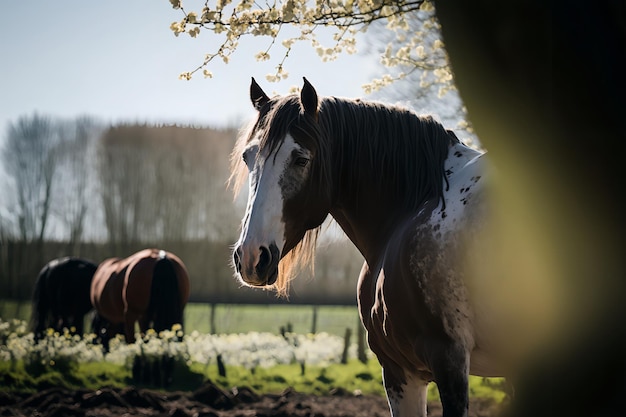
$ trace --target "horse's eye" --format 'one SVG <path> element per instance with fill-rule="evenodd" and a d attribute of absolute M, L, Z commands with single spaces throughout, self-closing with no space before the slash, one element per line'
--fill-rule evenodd
<path fill-rule="evenodd" d="M 297 157 L 294 162 L 294 166 L 295 165 L 299 167 L 306 167 L 309 161 L 309 159 L 304 157 Z"/>
<path fill-rule="evenodd" d="M 249 150 L 247 150 L 243 153 L 242 158 L 245 164 L 249 167 L 250 167 L 250 164 L 252 161 L 253 156 L 251 155 Z"/>

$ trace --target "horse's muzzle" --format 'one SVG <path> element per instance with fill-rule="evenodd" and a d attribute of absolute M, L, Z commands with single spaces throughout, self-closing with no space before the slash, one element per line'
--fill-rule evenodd
<path fill-rule="evenodd" d="M 237 246 L 233 254 L 233 261 L 237 272 L 245 283 L 252 286 L 265 286 L 274 284 L 278 276 L 278 266 L 280 259 L 280 253 L 276 245 L 273 242 L 269 247 L 263 246 L 256 248 L 246 248 L 242 245 Z"/>

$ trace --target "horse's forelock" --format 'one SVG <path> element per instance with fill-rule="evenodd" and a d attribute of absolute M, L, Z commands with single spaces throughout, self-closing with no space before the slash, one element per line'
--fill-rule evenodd
<path fill-rule="evenodd" d="M 228 180 L 228 184 L 233 190 L 235 199 L 238 196 L 245 181 L 247 176 L 247 167 L 243 160 L 243 153 L 246 147 L 251 140 L 259 135 L 263 136 L 266 130 L 267 120 L 267 115 L 271 108 L 273 102 L 271 101 L 261 108 L 257 117 L 240 129 L 236 142 L 230 157 L 230 175 Z"/>

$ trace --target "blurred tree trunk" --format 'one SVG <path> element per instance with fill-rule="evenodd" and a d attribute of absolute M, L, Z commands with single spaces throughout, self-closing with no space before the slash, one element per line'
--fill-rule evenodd
<path fill-rule="evenodd" d="M 495 218 L 499 221 L 493 235 L 498 244 L 492 259 L 507 259 L 505 263 L 494 262 L 487 266 L 516 286 L 530 282 L 535 289 L 526 305 L 535 310 L 547 287 L 554 293 L 552 315 L 543 317 L 550 330 L 524 358 L 524 366 L 517 368 L 516 398 L 512 415 L 584 415 L 605 416 L 626 415 L 626 360 L 626 327 L 622 325 L 626 314 L 626 272 L 623 253 L 626 235 L 625 200 L 618 195 L 625 187 L 623 174 L 626 53 L 626 6 L 624 2 L 460 1 L 437 1 L 437 12 L 458 87 L 480 141 L 486 146 L 498 172 Z"/>

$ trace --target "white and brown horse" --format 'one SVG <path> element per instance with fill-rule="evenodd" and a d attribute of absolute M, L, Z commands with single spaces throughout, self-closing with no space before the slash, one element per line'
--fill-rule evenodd
<path fill-rule="evenodd" d="M 467 272 L 468 248 L 476 244 L 486 217 L 485 187 L 486 165 L 484 154 L 462 144 L 454 134 L 429 117 L 422 117 L 406 109 L 377 103 L 328 97 L 320 98 L 306 78 L 300 94 L 269 98 L 253 79 L 250 90 L 251 100 L 258 113 L 256 121 L 239 139 L 232 156 L 232 177 L 237 191 L 249 176 L 249 195 L 240 237 L 235 246 L 233 259 L 238 277 L 246 284 L 260 287 L 271 286 L 284 294 L 296 268 L 312 258 L 319 228 L 329 213 L 360 251 L 365 260 L 358 282 L 358 302 L 362 321 L 368 332 L 368 343 L 382 365 L 385 387 L 392 416 L 426 416 L 427 385 L 434 380 L 439 390 L 445 417 L 466 416 L 468 412 L 468 375 L 498 376 L 504 373 L 493 331 L 494 317 L 481 298 L 481 282 Z"/>

